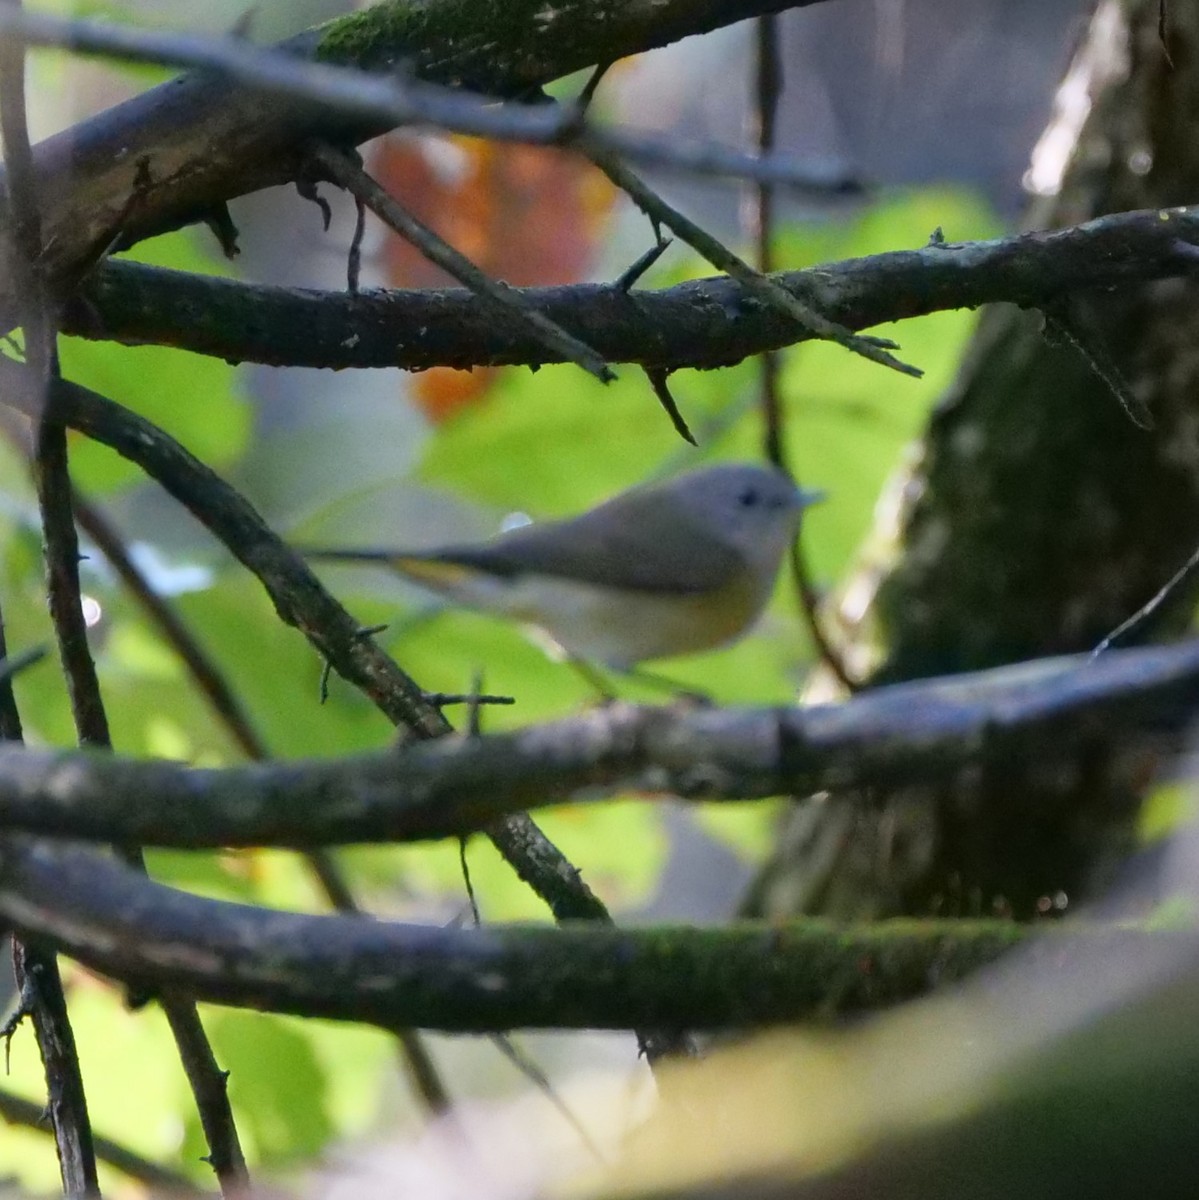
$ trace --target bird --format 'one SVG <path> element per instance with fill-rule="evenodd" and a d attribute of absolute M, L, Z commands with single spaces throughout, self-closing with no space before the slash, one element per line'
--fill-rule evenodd
<path fill-rule="evenodd" d="M 644 662 L 696 653 L 734 642 L 754 624 L 769 599 L 784 553 L 796 537 L 803 510 L 824 494 L 800 489 L 781 469 L 750 463 L 726 463 L 695 469 L 666 480 L 636 486 L 579 515 L 565 519 L 531 523 L 477 543 L 448 545 L 419 551 L 384 549 L 305 549 L 301 553 L 313 560 L 379 563 L 465 607 L 505 617 L 545 633 L 567 657 L 628 673 Z"/>

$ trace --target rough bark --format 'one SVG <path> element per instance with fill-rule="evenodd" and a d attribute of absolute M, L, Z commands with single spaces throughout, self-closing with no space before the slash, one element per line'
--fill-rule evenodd
<path fill-rule="evenodd" d="M 34 155 L 46 247 L 40 264 L 52 286 L 64 295 L 116 240 L 125 245 L 181 224 L 220 217 L 224 202 L 264 187 L 306 177 L 308 152 L 315 138 L 354 144 L 386 131 L 395 121 L 300 99 L 277 85 L 247 82 L 266 73 L 251 63 L 241 79 L 226 72 L 194 71 L 165 83 L 39 144 Z M 757 15 L 816 3 L 820 0 L 606 0 L 565 0 L 553 6 L 527 0 L 504 4 L 464 0 L 391 0 L 290 39 L 278 49 L 303 61 L 380 71 L 411 71 L 427 81 L 508 96 L 525 95 L 562 76 Z M 13 301 L 7 238 L 0 223 L 0 326 L 5 327 Z M 89 48 L 82 34 L 69 43 Z M 0 196 L 7 188 L 0 171 Z"/>
<path fill-rule="evenodd" d="M 871 683 L 958 672 L 1091 647 L 1159 590 L 1192 551 L 1199 536 L 1199 289 L 1192 281 L 1170 280 L 1072 298 L 1068 308 L 1050 311 L 1094 356 L 1111 364 L 1154 417 L 1153 431 L 1138 429 L 1081 352 L 1031 313 L 1003 307 L 985 311 L 957 381 L 930 423 L 920 461 L 906 482 L 898 539 L 865 625 L 853 632 L 859 647 L 877 640 L 886 648 Z M 805 806 L 783 832 L 778 856 L 752 899 L 754 907 L 861 915 L 930 911 L 1012 911 L 1022 915 L 1096 892 L 1132 845 L 1144 764 L 1115 759 L 1100 738 L 1069 770 L 990 770 L 964 788 L 902 791 L 864 807 L 859 796 L 824 797 Z M 1061 94 L 1053 134 L 1069 138 L 1072 112 L 1089 102 L 1057 195 L 1037 205 L 1032 224 L 1053 228 L 1124 209 L 1181 205 L 1199 193 L 1199 2 L 1171 3 L 1168 57 L 1158 36 L 1158 0 L 1106 0 L 1098 9 Z M 1188 617 L 1195 590 L 1182 589 L 1165 621 L 1176 628 Z"/>
<path fill-rule="evenodd" d="M 1113 652 L 1098 663 L 1070 658 L 879 689 L 844 704 L 789 709 L 642 707 L 623 703 L 506 733 L 434 739 L 358 756 L 207 768 L 78 752 L 0 747 L 0 828 L 64 839 L 186 848 L 269 845 L 295 847 L 467 837 L 506 815 L 569 800 L 581 803 L 630 792 L 643 801 L 659 796 L 732 802 L 830 788 L 873 788 L 881 793 L 902 783 L 955 781 L 995 766 L 1068 761 L 1076 749 L 1101 737 L 1115 745 L 1162 744 L 1199 702 L 1199 638 L 1179 645 Z"/>
<path fill-rule="evenodd" d="M 514 324 L 497 320 L 468 289 L 380 289 L 355 294 L 261 285 L 111 260 L 87 278 L 79 298 L 62 313 L 64 330 L 92 339 L 170 345 L 232 361 L 338 369 L 393 366 L 417 371 L 435 366 L 533 365 L 564 358 Z M 1199 274 L 1199 208 L 1171 212 L 1165 221 L 1157 210 L 1118 214 L 1066 230 L 957 244 L 939 243 L 773 274 L 775 282 L 831 320 L 855 331 L 936 311 L 1001 301 L 1034 307 L 1084 289 L 1123 288 L 1146 280 Z M 657 290 L 589 284 L 512 289 L 526 303 L 581 338 L 609 362 L 633 362 L 660 370 L 720 367 L 815 336 L 775 308 L 746 302 L 739 282 L 717 275 Z"/>

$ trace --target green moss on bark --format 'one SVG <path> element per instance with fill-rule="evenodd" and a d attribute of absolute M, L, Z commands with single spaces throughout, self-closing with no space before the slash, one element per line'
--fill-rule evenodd
<path fill-rule="evenodd" d="M 315 55 L 321 60 L 371 69 L 387 69 L 406 61 L 421 78 L 482 91 L 508 94 L 538 85 L 596 61 L 596 10 L 610 5 L 580 5 L 576 0 L 556 6 L 544 0 L 391 0 L 362 12 L 337 19 L 326 24 Z"/>

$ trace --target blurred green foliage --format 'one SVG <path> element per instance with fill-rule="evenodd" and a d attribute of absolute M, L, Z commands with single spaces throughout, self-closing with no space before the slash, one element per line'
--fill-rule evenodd
<path fill-rule="evenodd" d="M 293 541 L 416 544 L 443 528 L 495 529 L 499 516 L 517 509 L 541 518 L 574 513 L 640 480 L 708 460 L 759 458 L 762 430 L 755 404 L 757 370 L 753 362 L 719 372 L 680 372 L 670 384 L 702 448 L 686 447 L 673 431 L 639 370 L 627 366 L 607 389 L 570 367 L 507 371 L 482 402 L 436 431 L 410 426 L 424 440 L 416 475 L 406 471 L 414 447 L 397 447 L 395 477 L 296 458 L 285 471 L 322 481 L 301 519 L 266 509 Z M 866 529 L 880 488 L 950 378 L 973 319 L 968 313 L 945 313 L 885 330 L 927 374 L 917 383 L 824 344 L 804 344 L 782 356 L 788 439 L 803 484 L 828 489 L 830 499 L 811 513 L 803 541 L 821 585 L 832 586 L 845 572 Z M 232 1070 L 232 1093 L 251 1158 L 280 1165 L 314 1153 L 329 1139 L 367 1130 L 397 1072 L 386 1038 L 376 1032 L 215 1011 L 207 1019 L 221 1062 Z M 390 728 L 366 699 L 334 678 L 326 705 L 317 699 L 322 664 L 298 632 L 282 626 L 257 582 L 196 537 L 193 560 L 205 569 L 172 602 L 234 686 L 273 755 L 341 755 L 387 744 Z M 431 609 L 429 599 L 377 570 L 328 568 L 326 580 L 363 624 L 391 623 L 380 639 L 414 677 L 429 690 L 464 691 L 479 667 L 487 689 L 516 696 L 514 708 L 486 710 L 484 727 L 494 729 L 566 715 L 591 699 L 581 681 L 514 630 L 479 615 Z M 70 968 L 72 1010 L 96 1127 L 155 1159 L 188 1162 L 203 1181 L 199 1128 L 164 1023 L 154 1010 L 126 1013 L 119 996 Z M 237 761 L 239 754 L 160 637 L 102 562 L 84 563 L 85 588 L 102 608 L 93 643 L 118 751 L 214 764 Z M 65 372 L 155 420 L 216 469 L 235 472 L 249 451 L 260 462 L 275 445 L 321 454 L 321 438 L 251 439 L 251 415 L 234 369 L 184 353 L 71 341 L 63 349 Z M 545 828 L 619 915 L 651 899 L 671 848 L 655 807 L 629 802 L 566 808 L 544 815 Z M 959 192 L 933 191 L 892 197 L 847 220 L 784 231 L 778 261 L 790 267 L 923 243 L 938 224 L 951 240 L 991 236 L 996 225 L 977 202 Z M 793 696 L 812 660 L 793 597 L 784 582 L 760 628 L 733 648 L 663 666 L 663 673 L 724 702 L 775 703 Z M 457 845 L 349 849 L 340 855 L 364 903 L 375 912 L 437 921 L 462 915 L 464 900 Z M 22 464 L 7 444 L 0 444 L 0 595 L 11 649 L 49 641 L 34 504 Z M 211 895 L 263 904 L 320 910 L 320 894 L 293 855 L 151 855 L 155 877 Z M 73 467 L 81 489 L 122 513 L 171 507 L 108 451 L 72 438 Z M 482 839 L 473 840 L 468 857 L 485 919 L 547 919 L 543 909 Z M 71 744 L 73 735 L 62 683 L 52 663 L 22 675 L 16 688 L 30 743 Z M 56 1173 L 48 1141 L 0 1128 L 0 1161 L 35 1187 L 51 1187 Z M 770 808 L 762 805 L 714 812 L 706 826 L 748 858 L 761 852 L 770 837 Z M 37 1098 L 42 1088 L 32 1038 L 23 1033 L 15 1042 L 10 1087 Z M 214 270 L 189 237 L 174 235 L 145 248 L 156 263 Z M 676 250 L 643 286 L 664 286 L 709 270 Z M 374 425 L 361 421 L 362 442 L 373 464 L 380 456 Z M 353 379 L 346 375 L 346 420 L 353 421 Z M 659 700 L 662 694 L 631 685 L 629 696 Z"/>

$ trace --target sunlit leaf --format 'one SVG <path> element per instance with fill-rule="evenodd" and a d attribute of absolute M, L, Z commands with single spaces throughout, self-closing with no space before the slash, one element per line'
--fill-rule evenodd
<path fill-rule="evenodd" d="M 261 1163 L 284 1163 L 319 1152 L 335 1129 L 326 1105 L 327 1073 L 315 1052 L 312 1034 L 305 1023 L 265 1014 L 204 1009 L 204 1021 L 219 1061 L 232 1064 L 229 1091 L 243 1145 L 249 1156 Z M 188 1121 L 187 1146 L 192 1153 L 202 1155 L 207 1149 L 196 1118 Z"/>
<path fill-rule="evenodd" d="M 218 359 L 160 346 L 125 347 L 120 344 L 64 337 L 59 341 L 64 376 L 93 389 L 163 427 L 208 465 L 220 468 L 233 462 L 246 447 L 251 423 L 250 413 L 240 392 L 236 369 Z M 72 437 L 71 459 L 73 476 L 84 490 L 100 495 L 145 479 L 139 468 L 84 438 Z M 227 274 L 229 265 L 201 247 L 197 231 L 183 231 L 141 243 L 130 257 L 155 265 L 210 274 Z"/>

